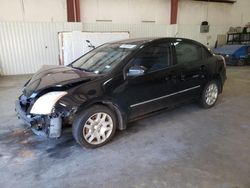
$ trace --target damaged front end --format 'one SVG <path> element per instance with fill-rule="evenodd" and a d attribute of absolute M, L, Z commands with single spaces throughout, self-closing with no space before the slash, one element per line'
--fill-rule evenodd
<path fill-rule="evenodd" d="M 15 109 L 18 115 L 18 118 L 22 119 L 31 129 L 36 135 L 49 137 L 50 138 L 57 138 L 61 136 L 62 128 L 62 124 L 64 120 L 69 118 L 74 111 L 73 109 L 68 110 L 61 104 L 55 105 L 60 98 L 67 94 L 67 92 L 57 91 L 53 92 L 49 92 L 39 97 L 26 97 L 23 93 L 15 103 Z"/>
<path fill-rule="evenodd" d="M 60 137 L 63 125 L 67 124 L 71 124 L 74 117 L 74 114 L 79 106 L 86 100 L 82 95 L 82 90 L 80 96 L 74 97 L 74 88 L 82 84 L 90 81 L 99 77 L 99 75 L 89 72 L 82 71 L 71 67 L 51 65 L 49 66 L 44 66 L 33 75 L 25 84 L 21 95 L 16 102 L 16 107 L 15 108 L 19 118 L 23 120 L 32 130 L 35 134 L 45 136 L 52 138 L 56 138 Z"/>

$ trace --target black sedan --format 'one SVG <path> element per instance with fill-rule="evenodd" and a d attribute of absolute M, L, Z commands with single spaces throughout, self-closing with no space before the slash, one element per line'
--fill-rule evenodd
<path fill-rule="evenodd" d="M 18 116 L 28 124 L 35 134 L 47 136 L 51 138 L 60 137 L 62 129 L 65 125 L 72 124 L 72 130 L 74 138 L 80 145 L 92 148 L 100 147 L 112 139 L 117 129 L 122 130 L 126 129 L 127 123 L 147 114 L 190 101 L 199 101 L 202 107 L 207 108 L 214 106 L 217 100 L 218 96 L 222 91 L 226 76 L 225 62 L 223 57 L 214 55 L 206 47 L 199 43 L 189 39 L 173 38 L 150 38 L 148 39 L 132 39 L 105 44 L 93 50 L 76 60 L 68 66 L 45 66 L 35 74 L 31 78 L 24 86 L 23 93 L 16 102 L 16 109 Z"/>

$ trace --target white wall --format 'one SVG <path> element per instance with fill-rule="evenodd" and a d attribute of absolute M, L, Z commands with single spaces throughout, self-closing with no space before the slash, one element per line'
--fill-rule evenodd
<path fill-rule="evenodd" d="M 109 20 L 113 23 L 124 24 L 134 24 L 143 23 L 143 21 L 153 21 L 157 24 L 170 24 L 170 0 L 80 0 L 81 8 L 81 19 L 83 23 L 95 23 L 99 20 Z M 188 0 L 180 0 L 179 4 L 178 19 L 178 24 L 190 24 L 199 25 L 203 20 L 208 20 L 211 25 L 223 25 L 242 26 L 248 22 L 250 22 L 250 0 L 237 0 L 237 3 L 231 4 L 221 3 L 203 2 Z M 43 21 L 50 22 L 63 22 L 67 21 L 66 0 L 0 0 L 0 21 L 12 21 L 43 22 Z"/>
<path fill-rule="evenodd" d="M 126 24 L 134 24 L 143 23 L 143 21 L 153 21 L 157 24 L 170 24 L 170 0 L 81 0 L 81 21 L 84 23 L 96 23 L 96 20 L 109 20 L 113 23 Z"/>
<path fill-rule="evenodd" d="M 155 21 L 156 24 L 170 24 L 170 0 L 81 0 L 81 19 L 83 23 L 95 23 L 99 20 L 105 20 L 109 21 L 113 23 L 125 24 L 127 23 L 131 24 L 135 24 L 142 23 L 142 21 Z M 250 22 L 250 0 L 237 0 L 237 2 L 233 4 L 221 3 L 208 2 L 204 2 L 189 0 L 179 0 L 178 21 L 179 24 L 189 24 L 200 25 L 201 21 L 208 20 L 211 25 L 223 25 L 242 26 L 249 22 Z"/>
<path fill-rule="evenodd" d="M 200 25 L 192 25 L 180 24 L 179 23 L 178 28 L 177 36 L 180 37 L 192 39 L 200 42 L 210 48 L 214 48 L 217 39 L 217 35 L 225 35 L 229 28 L 229 26 L 225 26 L 213 25 L 210 26 L 210 29 L 209 33 L 200 33 Z"/>
<path fill-rule="evenodd" d="M 0 21 L 17 21 L 38 22 L 65 22 L 67 21 L 66 0 L 0 0 Z"/>
<path fill-rule="evenodd" d="M 83 30 L 89 29 L 88 24 L 93 24 L 90 26 L 95 32 L 95 29 L 99 30 L 111 31 L 125 29 L 133 33 L 132 37 L 154 36 L 152 33 L 142 32 L 135 28 L 140 24 L 158 29 L 162 25 L 170 25 L 170 0 L 81 0 L 81 19 L 83 23 Z M 233 4 L 208 2 L 204 2 L 189 0 L 180 0 L 178 10 L 178 21 L 177 19 L 178 27 L 177 32 L 171 36 L 190 38 L 201 42 L 209 47 L 214 47 L 218 34 L 226 34 L 230 26 L 243 26 L 249 22 L 250 22 L 250 0 L 237 0 L 237 2 Z M 210 25 L 210 29 L 209 33 L 200 33 L 200 26 L 201 22 L 207 20 Z M 169 36 L 167 29 L 165 31 L 160 29 L 163 33 L 159 36 Z M 155 21 L 155 23 L 151 23 L 151 25 L 145 23 L 142 21 Z M 104 20 L 104 22 L 98 24 L 98 20 Z M 160 33 L 156 32 L 157 37 Z M 139 28 L 143 28 L 143 26 L 139 26 Z"/>
<path fill-rule="evenodd" d="M 250 22 L 250 0 L 237 0 L 237 2 L 233 4 L 221 3 L 208 2 L 204 2 L 185 0 L 180 0 L 178 10 L 178 24 L 190 24 L 199 25 L 202 21 L 206 20 L 212 25 L 224 25 L 239 26 L 243 26 L 248 22 Z"/>
<path fill-rule="evenodd" d="M 81 8 L 81 19 L 83 23 L 96 23 L 96 20 L 111 20 L 112 23 L 127 24 L 136 24 L 141 23 L 144 21 L 155 21 L 156 24 L 170 24 L 170 0 L 80 0 Z M 178 24 L 190 24 L 199 25 L 203 20 L 208 20 L 211 25 L 223 25 L 242 26 L 248 22 L 250 22 L 250 0 L 237 0 L 237 3 L 231 4 L 221 3 L 203 2 L 188 0 L 180 0 L 179 4 L 178 19 Z M 0 0 L 0 21 L 12 21 L 43 22 L 43 21 L 50 22 L 63 22 L 67 21 L 66 0 Z"/>
<path fill-rule="evenodd" d="M 213 48 L 217 39 L 217 35 L 222 34 L 226 34 L 231 26 L 235 27 L 240 26 L 245 26 L 250 20 L 250 0 L 237 0 L 237 2 L 233 4 L 220 3 L 208 2 L 204 2 L 185 0 L 180 0 L 178 10 L 178 36 L 181 37 L 190 38 L 198 41 L 211 48 Z M 208 21 L 210 25 L 210 29 L 209 33 L 200 33 L 200 25 L 202 21 Z"/>

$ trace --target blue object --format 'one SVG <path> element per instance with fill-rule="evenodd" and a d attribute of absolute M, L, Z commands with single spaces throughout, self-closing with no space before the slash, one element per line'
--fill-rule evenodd
<path fill-rule="evenodd" d="M 250 46 L 248 45 L 224 45 L 224 46 L 217 48 L 216 48 L 212 51 L 216 54 L 224 56 L 227 64 L 232 65 L 234 65 L 238 64 L 239 60 L 243 60 L 244 61 L 248 59 L 249 58 L 248 49 Z"/>

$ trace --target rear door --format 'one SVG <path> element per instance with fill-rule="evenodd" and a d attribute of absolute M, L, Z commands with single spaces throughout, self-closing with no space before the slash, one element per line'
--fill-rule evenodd
<path fill-rule="evenodd" d="M 174 43 L 175 53 L 175 63 L 179 68 L 178 76 L 179 78 L 179 83 L 178 85 L 180 93 L 179 97 L 184 100 L 187 99 L 194 98 L 198 96 L 202 90 L 203 87 L 207 80 L 207 77 L 209 65 L 208 66 L 209 60 L 209 54 L 206 53 L 206 49 L 202 46 L 198 44 L 188 41 L 178 40 Z"/>

